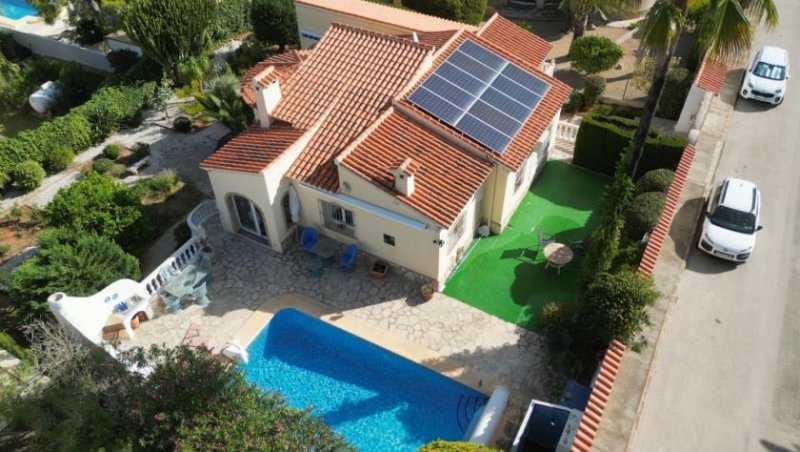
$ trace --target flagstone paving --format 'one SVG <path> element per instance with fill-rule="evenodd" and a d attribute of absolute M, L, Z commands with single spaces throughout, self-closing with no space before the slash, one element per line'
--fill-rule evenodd
<path fill-rule="evenodd" d="M 163 313 L 144 323 L 136 331 L 136 344 L 145 346 L 162 343 L 171 346 L 180 344 L 189 326 L 199 324 L 201 337 L 207 337 L 207 344 L 217 350 L 234 337 L 253 312 L 264 302 L 282 294 L 298 293 L 371 323 L 395 337 L 429 349 L 497 379 L 509 387 L 515 397 L 513 411 L 518 423 L 522 416 L 521 408 L 532 398 L 547 399 L 553 375 L 549 365 L 550 352 L 542 336 L 502 320 L 442 294 L 436 294 L 433 300 L 424 303 L 417 293 L 425 278 L 394 266 L 382 281 L 370 276 L 367 270 L 369 256 L 361 255 L 356 272 L 344 273 L 334 266 L 326 267 L 321 278 L 310 277 L 304 255 L 298 250 L 281 255 L 240 236 L 223 231 L 217 218 L 208 223 L 209 239 L 214 252 L 212 259 L 213 279 L 209 286 L 210 305 L 203 307 L 193 305 L 176 314 Z M 514 432 L 505 432 L 506 438 Z"/>

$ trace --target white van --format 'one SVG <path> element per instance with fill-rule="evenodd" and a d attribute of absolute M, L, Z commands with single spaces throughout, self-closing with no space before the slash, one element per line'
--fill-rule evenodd
<path fill-rule="evenodd" d="M 789 77 L 789 66 L 788 53 L 785 49 L 769 46 L 765 46 L 757 52 L 744 77 L 739 95 L 746 99 L 752 99 L 776 105 L 783 101 L 785 94 Z"/>
<path fill-rule="evenodd" d="M 720 258 L 735 262 L 745 262 L 750 256 L 755 244 L 756 232 L 763 228 L 759 225 L 760 193 L 754 183 L 740 179 L 730 178 L 725 180 L 715 187 L 707 203 L 702 232 L 698 247 L 703 251 Z"/>

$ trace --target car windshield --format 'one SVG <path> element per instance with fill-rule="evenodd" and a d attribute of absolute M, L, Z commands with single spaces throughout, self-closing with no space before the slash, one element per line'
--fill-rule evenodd
<path fill-rule="evenodd" d="M 785 67 L 781 66 L 773 65 L 763 62 L 759 62 L 755 68 L 753 72 L 756 76 L 772 80 L 785 80 Z"/>
<path fill-rule="evenodd" d="M 755 216 L 751 213 L 739 211 L 723 206 L 719 206 L 709 218 L 714 225 L 740 233 L 751 234 L 755 232 Z"/>

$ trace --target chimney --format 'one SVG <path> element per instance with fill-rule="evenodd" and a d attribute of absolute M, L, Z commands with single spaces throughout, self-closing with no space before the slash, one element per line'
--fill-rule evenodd
<path fill-rule="evenodd" d="M 397 192 L 406 196 L 410 196 L 413 194 L 415 187 L 415 174 L 419 168 L 419 165 L 410 158 L 406 158 L 391 170 L 395 177 L 394 187 Z"/>
<path fill-rule="evenodd" d="M 251 80 L 251 85 L 255 94 L 257 115 L 261 128 L 269 128 L 273 120 L 272 114 L 278 106 L 282 96 L 278 78 L 274 76 L 270 77 L 270 74 L 274 71 L 274 67 L 270 66 Z"/>

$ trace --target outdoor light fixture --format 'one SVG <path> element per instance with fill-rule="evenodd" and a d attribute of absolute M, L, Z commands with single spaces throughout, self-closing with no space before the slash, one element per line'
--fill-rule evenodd
<path fill-rule="evenodd" d="M 433 242 L 433 244 L 440 246 L 438 247 L 443 247 L 445 242 L 443 240 L 439 239 L 434 239 Z"/>

